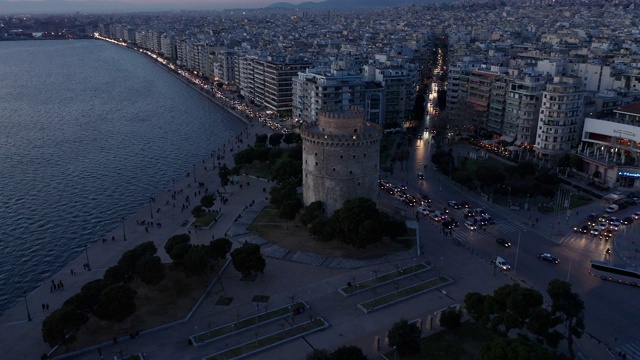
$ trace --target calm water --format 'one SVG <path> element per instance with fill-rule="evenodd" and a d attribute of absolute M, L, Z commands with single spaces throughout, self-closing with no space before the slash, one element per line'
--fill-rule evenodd
<path fill-rule="evenodd" d="M 0 42 L 0 314 L 4 313 L 25 291 L 29 292 L 79 254 L 85 244 L 94 242 L 120 223 L 120 219 L 131 214 L 141 207 L 150 196 L 170 188 L 172 179 L 177 179 L 231 136 L 245 127 L 241 122 L 141 55 L 100 41 L 84 40 L 80 41 L 42 41 Z"/>

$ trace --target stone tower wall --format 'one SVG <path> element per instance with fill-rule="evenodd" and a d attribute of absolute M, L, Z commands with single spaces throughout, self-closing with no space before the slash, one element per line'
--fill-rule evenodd
<path fill-rule="evenodd" d="M 364 113 L 355 111 L 344 113 L 321 113 L 320 119 L 316 125 L 301 130 L 303 150 L 303 193 L 305 206 L 317 200 L 324 202 L 329 217 L 336 209 L 340 209 L 345 200 L 361 197 L 377 200 L 378 191 L 379 161 L 380 143 L 382 132 L 378 126 L 364 121 Z"/>

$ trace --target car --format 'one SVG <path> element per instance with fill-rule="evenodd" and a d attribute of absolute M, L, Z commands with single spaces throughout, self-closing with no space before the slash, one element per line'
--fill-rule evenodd
<path fill-rule="evenodd" d="M 403 184 L 402 184 L 398 186 L 401 188 L 399 189 L 403 190 L 407 190 L 407 186 Z"/>
<path fill-rule="evenodd" d="M 636 211 L 638 212 L 634 212 L 631 216 L 634 220 L 636 220 L 640 219 L 640 211 Z"/>
<path fill-rule="evenodd" d="M 499 268 L 503 270 L 510 270 L 510 266 L 507 261 L 503 258 L 499 256 L 498 255 L 494 261 L 491 261 Z"/>
<path fill-rule="evenodd" d="M 484 226 L 488 225 L 488 221 L 485 217 L 479 216 L 477 216 L 473 218 L 473 222 L 477 225 L 480 226 Z"/>
<path fill-rule="evenodd" d="M 405 201 L 406 198 L 404 194 L 400 193 L 397 193 L 394 195 L 397 200 L 401 201 Z"/>
<path fill-rule="evenodd" d="M 429 216 L 431 219 L 438 222 L 442 220 L 442 217 L 440 212 L 436 211 L 434 212 L 432 212 Z"/>
<path fill-rule="evenodd" d="M 425 216 L 428 216 L 430 213 L 430 211 L 426 208 L 422 206 L 418 206 L 420 207 L 417 207 L 417 212 Z"/>
<path fill-rule="evenodd" d="M 621 222 L 621 220 L 617 217 L 613 216 L 611 217 L 610 217 L 608 222 L 611 224 L 612 223 L 617 222 Z"/>
<path fill-rule="evenodd" d="M 473 217 L 473 211 L 467 208 L 463 208 L 465 209 L 462 209 L 463 217 L 466 218 Z"/>
<path fill-rule="evenodd" d="M 573 229 L 574 232 L 579 232 L 585 234 L 590 232 L 591 228 L 592 227 L 588 224 L 585 224 L 581 226 L 576 225 Z"/>
<path fill-rule="evenodd" d="M 486 222 L 488 226 L 489 225 L 495 224 L 495 219 L 488 215 L 483 216 L 483 218 Z"/>
<path fill-rule="evenodd" d="M 447 219 L 442 222 L 442 226 L 446 229 L 452 229 L 455 227 L 459 226 L 459 225 L 456 220 Z"/>
<path fill-rule="evenodd" d="M 418 173 L 417 175 L 418 179 L 424 180 L 425 178 L 425 177 L 423 173 Z"/>
<path fill-rule="evenodd" d="M 473 213 L 477 216 L 484 216 L 488 215 L 486 211 L 482 208 L 477 208 L 473 210 Z"/>
<path fill-rule="evenodd" d="M 477 227 L 473 222 L 469 221 L 465 221 L 465 227 L 470 230 L 474 231 L 477 230 Z"/>
<path fill-rule="evenodd" d="M 406 195 L 404 201 L 410 206 L 415 206 L 416 204 L 416 200 L 413 196 L 409 195 Z"/>
<path fill-rule="evenodd" d="M 632 217 L 626 216 L 628 217 L 623 218 L 621 222 L 624 225 L 628 225 L 632 223 L 633 223 L 634 220 L 633 217 Z"/>
<path fill-rule="evenodd" d="M 559 262 L 559 259 L 555 257 L 548 253 L 542 253 L 538 255 L 538 259 L 556 264 L 560 263 Z"/>
<path fill-rule="evenodd" d="M 470 204 L 469 203 L 465 201 L 461 201 L 460 204 L 462 207 L 463 208 L 470 208 Z"/>
<path fill-rule="evenodd" d="M 597 225 L 592 228 L 590 233 L 592 236 L 596 236 L 600 235 L 600 233 L 605 229 L 601 226 Z"/>
<path fill-rule="evenodd" d="M 429 196 L 425 193 L 421 193 L 417 196 L 424 202 L 432 202 L 432 201 Z"/>
<path fill-rule="evenodd" d="M 611 216 L 608 214 L 604 214 L 602 215 L 597 219 L 601 222 L 608 222 Z"/>
<path fill-rule="evenodd" d="M 601 231 L 600 238 L 603 239 L 608 240 L 612 238 L 614 234 L 614 231 L 610 229 L 605 229 L 602 233 Z"/>
<path fill-rule="evenodd" d="M 505 239 L 500 237 L 496 239 L 496 243 L 505 247 L 510 247 L 511 245 L 511 243 Z"/>
<path fill-rule="evenodd" d="M 631 198 L 626 198 L 628 199 L 624 199 L 623 202 L 625 204 L 628 206 L 633 206 L 637 205 L 637 204 L 635 200 Z"/>
<path fill-rule="evenodd" d="M 619 210 L 619 205 L 614 204 L 609 206 L 605 209 L 606 212 L 611 213 L 615 212 Z"/>
<path fill-rule="evenodd" d="M 448 201 L 448 205 L 454 208 L 455 209 L 460 209 L 462 206 L 456 201 Z"/>
<path fill-rule="evenodd" d="M 615 223 L 613 223 L 609 225 L 608 229 L 614 231 L 618 231 L 621 225 L 621 223 L 617 222 Z"/>
<path fill-rule="evenodd" d="M 591 214 L 587 216 L 587 220 L 593 221 L 591 220 L 597 220 L 598 218 L 597 214 L 595 213 L 591 213 Z M 640 215 L 640 212 L 639 213 Z"/>

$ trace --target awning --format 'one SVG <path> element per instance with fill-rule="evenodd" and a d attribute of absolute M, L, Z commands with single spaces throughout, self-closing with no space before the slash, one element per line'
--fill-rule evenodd
<path fill-rule="evenodd" d="M 511 136 L 507 136 L 505 135 L 500 138 L 500 140 L 502 140 L 508 142 L 512 142 L 514 139 L 515 138 Z"/>

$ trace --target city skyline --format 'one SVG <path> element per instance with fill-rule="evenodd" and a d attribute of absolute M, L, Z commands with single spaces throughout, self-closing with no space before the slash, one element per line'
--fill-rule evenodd
<path fill-rule="evenodd" d="M 49 13 L 82 12 L 116 12 L 149 11 L 188 10 L 217 10 L 247 8 L 256 8 L 265 7 L 278 2 L 273 0 L 239 0 L 235 1 L 227 0 L 188 0 L 184 1 L 174 0 L 104 0 L 0 0 L 0 14 L 32 13 L 36 14 Z M 303 3 L 303 1 L 293 0 L 288 3 L 295 4 Z"/>

